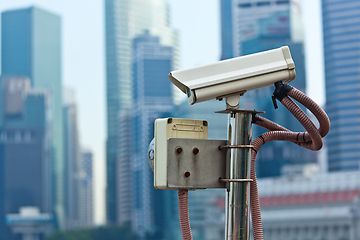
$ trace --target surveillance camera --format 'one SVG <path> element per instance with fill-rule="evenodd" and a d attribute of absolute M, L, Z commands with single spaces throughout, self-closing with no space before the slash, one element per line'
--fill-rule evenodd
<path fill-rule="evenodd" d="M 285 46 L 280 48 L 240 57 L 222 61 L 215 63 L 188 69 L 174 71 L 170 72 L 169 77 L 170 81 L 182 91 L 187 94 L 189 104 L 205 101 L 216 98 L 220 98 L 237 93 L 241 93 L 263 87 L 269 86 L 276 82 L 281 81 L 285 83 L 292 81 L 296 77 L 295 66 L 288 47 Z"/>

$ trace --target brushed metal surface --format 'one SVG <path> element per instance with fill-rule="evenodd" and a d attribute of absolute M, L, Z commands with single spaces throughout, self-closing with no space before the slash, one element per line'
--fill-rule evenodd
<path fill-rule="evenodd" d="M 195 139 L 173 138 L 168 138 L 168 164 L 167 169 L 168 188 L 173 189 L 194 189 L 217 188 L 225 188 L 226 183 L 219 181 L 219 178 L 226 178 L 226 159 L 230 151 L 226 149 L 219 149 L 219 146 L 228 145 L 228 140 Z"/>
<path fill-rule="evenodd" d="M 235 182 L 237 181 L 227 183 L 226 210 L 226 222 L 225 239 L 230 240 L 248 240 L 250 236 L 250 181 L 240 182 Z M 251 127 L 252 113 L 248 111 L 238 111 L 231 114 L 229 121 L 229 126 L 228 137 L 232 146 L 237 145 L 250 145 L 251 141 Z M 231 148 L 230 162 L 228 166 L 229 175 L 228 176 L 229 179 L 250 179 L 250 156 L 250 147 L 245 148 Z"/>

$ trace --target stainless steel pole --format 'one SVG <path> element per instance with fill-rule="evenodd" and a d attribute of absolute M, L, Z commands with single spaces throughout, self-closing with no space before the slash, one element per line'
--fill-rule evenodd
<path fill-rule="evenodd" d="M 250 182 L 231 182 L 232 179 L 250 179 L 251 159 L 250 147 L 245 147 L 243 148 L 232 148 L 230 157 L 229 170 L 228 168 L 230 182 L 228 183 L 226 202 L 226 240 L 250 240 Z M 228 135 L 228 139 L 232 145 L 250 145 L 251 141 L 251 131 L 252 111 L 240 110 L 233 110 L 229 118 Z"/>

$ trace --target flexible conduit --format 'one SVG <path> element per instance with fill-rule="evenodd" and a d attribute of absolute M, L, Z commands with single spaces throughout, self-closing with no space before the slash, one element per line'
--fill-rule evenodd
<path fill-rule="evenodd" d="M 268 130 L 270 130 L 256 138 L 252 143 L 253 147 L 251 157 L 251 178 L 253 179 L 250 190 L 250 202 L 254 240 L 263 240 L 263 231 L 261 217 L 257 183 L 255 168 L 255 163 L 256 155 L 261 146 L 268 142 L 277 140 L 280 141 L 287 141 L 295 143 L 302 147 L 316 151 L 321 149 L 323 143 L 322 138 L 327 134 L 330 129 L 330 122 L 328 117 L 324 111 L 312 100 L 299 90 L 293 88 L 281 99 L 281 103 L 295 116 L 305 129 L 307 132 L 293 132 L 269 120 L 259 116 L 255 116 L 254 123 Z M 313 122 L 309 118 L 294 101 L 289 98 L 289 96 L 296 100 L 312 112 L 319 122 L 320 127 L 317 129 Z"/>
<path fill-rule="evenodd" d="M 180 224 L 182 235 L 183 240 L 191 240 L 193 239 L 192 236 L 189 218 L 188 198 L 188 190 L 184 189 L 180 189 L 178 190 L 179 208 L 179 214 Z"/>
<path fill-rule="evenodd" d="M 250 204 L 252 219 L 253 232 L 254 240 L 263 240 L 263 231 L 261 218 L 260 207 L 255 166 L 256 155 L 261 146 L 270 141 L 287 141 L 295 143 L 302 147 L 316 151 L 321 149 L 323 144 L 322 139 L 330 130 L 330 122 L 328 117 L 324 110 L 302 92 L 294 88 L 293 88 L 281 99 L 281 103 L 295 116 L 305 129 L 307 132 L 293 132 L 267 119 L 260 116 L 254 116 L 253 123 L 262 127 L 270 131 L 256 138 L 252 143 L 253 147 L 251 157 L 251 178 L 253 179 L 250 190 Z M 188 203 L 188 191 L 185 189 L 178 190 L 179 206 L 179 214 L 182 236 L 184 240 L 193 240 L 190 227 Z M 319 122 L 320 127 L 317 129 L 313 122 L 309 118 L 294 101 L 289 98 L 289 96 L 296 100 L 312 112 Z"/>

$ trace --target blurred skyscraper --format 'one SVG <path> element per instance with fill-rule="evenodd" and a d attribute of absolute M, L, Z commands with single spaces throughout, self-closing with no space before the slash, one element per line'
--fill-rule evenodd
<path fill-rule="evenodd" d="M 360 10 L 360 2 L 352 0 L 339 0 L 335 1 L 322 0 L 324 46 L 326 97 L 326 109 L 331 122 L 331 130 L 327 138 L 328 148 L 328 171 L 347 170 L 355 170 L 359 169 L 360 152 L 360 63 L 360 22 L 359 18 Z"/>
<path fill-rule="evenodd" d="M 94 212 L 93 191 L 93 153 L 89 150 L 82 150 L 81 157 L 81 167 L 80 178 L 81 182 L 80 191 L 81 192 L 80 199 L 80 218 L 82 227 L 91 227 L 94 225 L 93 216 Z"/>
<path fill-rule="evenodd" d="M 121 162 L 122 166 L 122 173 L 126 172 L 130 172 L 129 164 L 123 164 L 124 162 L 129 161 L 130 151 L 128 147 L 130 132 L 130 115 L 134 108 L 133 99 L 132 72 L 132 39 L 137 35 L 147 30 L 152 34 L 159 37 L 160 43 L 165 46 L 169 46 L 173 47 L 173 60 L 172 65 L 175 69 L 178 61 L 177 32 L 169 27 L 169 9 L 166 0 L 105 0 L 106 46 L 106 63 L 107 129 L 106 157 L 107 165 L 107 189 L 106 193 L 107 217 L 108 223 L 129 223 L 129 218 L 120 216 L 121 211 L 117 209 L 117 205 L 122 198 L 127 198 L 126 194 L 121 196 L 119 190 L 122 186 L 118 185 L 117 178 L 122 178 L 121 174 L 116 172 L 118 168 L 117 161 Z"/>
<path fill-rule="evenodd" d="M 173 107 L 173 102 L 172 85 L 167 76 L 172 69 L 173 65 L 173 48 L 161 45 L 159 37 L 151 36 L 147 30 L 142 35 L 138 35 L 133 41 L 133 68 L 134 110 L 132 116 L 132 137 L 131 170 L 132 176 L 127 181 L 132 180 L 131 184 L 132 188 L 131 209 L 131 222 L 133 231 L 142 239 L 172 239 L 172 237 L 166 237 L 166 232 L 169 231 L 168 226 L 172 203 L 171 200 L 171 194 L 177 194 L 173 191 L 166 191 L 156 190 L 153 185 L 154 180 L 152 171 L 149 166 L 147 156 L 148 146 L 154 136 L 154 123 L 157 118 L 164 117 L 169 117 Z"/>
<path fill-rule="evenodd" d="M 250 54 L 280 47 L 286 45 L 290 48 L 296 67 L 297 78 L 290 84 L 302 91 L 305 92 L 306 88 L 305 69 L 302 37 L 303 33 L 301 21 L 300 2 L 295 0 L 289 1 L 280 0 L 262 1 L 236 0 L 222 2 L 222 14 L 230 14 L 233 20 L 232 25 L 232 38 L 229 37 L 229 28 L 226 23 L 231 19 L 226 15 L 222 17 L 223 51 L 223 58 L 230 57 L 232 49 L 232 56 L 237 56 Z M 278 142 L 271 142 L 262 147 L 257 158 L 257 173 L 259 177 L 278 176 L 282 174 L 287 169 L 286 165 L 307 163 L 315 161 L 315 156 L 312 152 L 290 143 Z M 303 129 L 296 119 L 280 104 L 278 109 L 275 110 L 271 98 L 274 87 L 273 86 L 249 92 L 244 94 L 240 101 L 244 108 L 249 109 L 254 109 L 267 112 L 261 115 L 294 131 L 303 131 Z M 254 125 L 253 132 L 253 139 L 263 132 L 264 130 Z"/>
<path fill-rule="evenodd" d="M 221 60 L 223 60 L 231 58 L 234 56 L 233 43 L 233 29 L 232 8 L 233 0 L 220 0 L 221 16 L 221 44 L 222 48 L 221 53 Z"/>
<path fill-rule="evenodd" d="M 2 45 L 1 62 L 2 76 L 24 76 L 30 79 L 32 88 L 48 90 L 50 94 L 51 111 L 50 113 L 52 121 L 51 123 L 52 135 L 51 141 L 52 157 L 51 155 L 55 185 L 53 189 L 55 198 L 54 201 L 54 208 L 59 226 L 62 227 L 64 223 L 64 167 L 63 132 L 61 70 L 61 20 L 59 16 L 35 7 L 21 9 L 2 12 L 2 20 L 1 41 Z M 4 125 L 4 119 L 0 118 L 0 126 Z"/>
<path fill-rule="evenodd" d="M 228 0 L 222 3 L 222 13 L 232 16 L 232 41 L 228 40 L 227 44 L 232 43 L 232 46 L 224 46 L 223 49 L 227 47 L 233 50 L 233 56 L 239 56 L 244 55 L 243 50 L 244 48 L 242 43 L 247 40 L 252 39 L 257 37 L 265 32 L 272 35 L 277 35 L 281 36 L 285 34 L 290 35 L 292 42 L 302 42 L 303 38 L 303 34 L 300 14 L 301 8 L 299 0 L 270 0 L 266 1 L 254 0 L 232 0 L 230 4 L 229 0 Z M 265 25 L 259 23 L 259 20 L 277 15 L 283 11 L 282 18 L 278 20 L 283 24 L 280 26 L 275 17 Z M 222 34 L 227 34 L 227 36 L 230 29 L 227 24 L 226 27 L 222 29 Z M 223 23 L 230 20 L 227 16 L 222 16 Z M 278 44 L 285 44 L 284 40 L 280 39 Z M 283 25 L 287 25 L 286 29 Z M 228 36 L 226 39 L 230 39 Z M 231 4 L 231 9 L 229 6 Z"/>
<path fill-rule="evenodd" d="M 39 209 L 41 213 L 52 213 L 52 205 L 51 144 L 51 138 L 50 117 L 49 112 L 51 108 L 51 104 L 49 91 L 43 91 L 31 89 L 29 78 L 19 77 L 2 77 L 0 84 L 0 97 L 2 100 L 0 113 L 2 124 L 0 130 L 0 239 L 13 240 L 18 240 L 20 236 L 13 234 L 7 226 L 5 215 L 18 213 L 21 207 L 31 206 Z M 28 227 L 30 232 L 33 230 L 30 223 Z"/>
<path fill-rule="evenodd" d="M 64 104 L 63 110 L 64 124 L 64 146 L 65 154 L 64 152 L 65 162 L 65 194 L 66 226 L 67 229 L 80 228 L 84 228 L 93 226 L 93 198 L 92 169 L 92 154 L 89 150 L 83 151 L 80 149 L 77 116 L 78 118 L 77 106 L 75 98 L 75 94 L 73 90 L 68 88 L 64 88 L 63 94 Z"/>
<path fill-rule="evenodd" d="M 68 88 L 64 88 L 63 91 L 64 107 L 63 105 L 64 129 L 64 150 L 65 168 L 64 172 L 65 184 L 65 199 L 66 223 L 65 227 L 68 229 L 79 227 L 82 227 L 80 216 L 80 174 L 81 164 L 79 144 L 78 128 L 77 123 L 77 108 L 75 100 L 74 92 Z"/>

